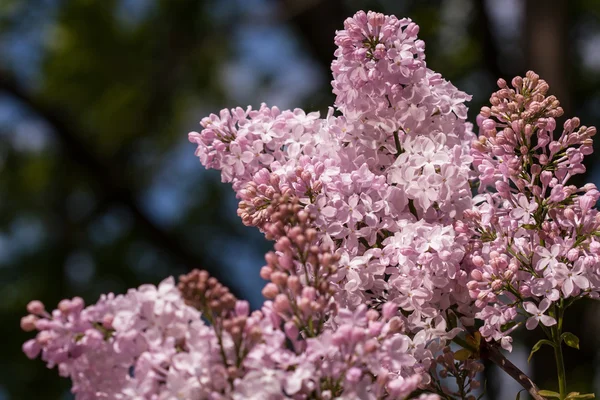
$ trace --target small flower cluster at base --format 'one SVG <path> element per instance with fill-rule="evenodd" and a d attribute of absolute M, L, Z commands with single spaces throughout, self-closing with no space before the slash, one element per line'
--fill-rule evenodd
<path fill-rule="evenodd" d="M 385 304 L 381 315 L 363 305 L 354 311 L 342 308 L 328 314 L 331 318 L 319 331 L 302 333 L 268 300 L 262 310 L 250 313 L 247 302 L 237 300 L 227 289 L 204 271 L 195 270 L 181 277 L 177 287 L 171 277 L 157 287 L 145 285 L 124 295 L 103 296 L 98 303 L 85 308 L 82 299 L 63 300 L 50 315 L 41 302 L 33 301 L 28 307 L 29 315 L 22 319 L 22 329 L 39 331 L 36 337 L 24 344 L 24 350 L 31 359 L 40 354 L 50 367 L 58 365 L 61 375 L 71 378 L 77 400 L 103 398 L 126 399 L 299 399 L 319 398 L 340 399 L 408 399 L 414 391 L 428 391 L 428 373 L 440 345 L 427 335 L 407 336 L 404 331 L 405 321 L 393 303 Z M 429 400 L 440 399 L 435 394 L 423 394 L 416 398 Z M 287 341 L 295 343 L 292 349 L 287 346 Z M 208 326 L 201 317 L 211 322 Z"/>

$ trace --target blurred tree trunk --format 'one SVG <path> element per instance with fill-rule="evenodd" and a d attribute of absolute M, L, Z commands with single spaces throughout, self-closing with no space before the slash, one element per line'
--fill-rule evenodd
<path fill-rule="evenodd" d="M 567 116 L 571 110 L 571 94 L 569 88 L 569 79 L 567 69 L 569 59 L 571 55 L 568 46 L 568 0 L 527 0 L 526 3 L 524 23 L 526 64 L 528 69 L 533 70 L 550 84 L 550 93 L 555 95 L 560 101 Z"/>

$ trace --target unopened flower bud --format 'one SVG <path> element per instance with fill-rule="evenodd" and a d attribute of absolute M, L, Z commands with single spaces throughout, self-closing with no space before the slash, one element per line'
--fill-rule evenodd
<path fill-rule="evenodd" d="M 579 257 L 579 249 L 575 248 L 572 248 L 567 252 L 567 256 L 568 260 L 572 262 L 576 261 Z"/>
<path fill-rule="evenodd" d="M 564 217 L 567 219 L 571 221 L 574 221 L 575 219 L 575 212 L 570 208 L 566 208 L 563 213 Z"/>
<path fill-rule="evenodd" d="M 389 326 L 390 332 L 401 332 L 403 329 L 404 325 L 402 321 L 399 317 L 392 317 L 389 322 Z"/>
<path fill-rule="evenodd" d="M 279 290 L 277 286 L 273 283 L 269 283 L 262 289 L 262 294 L 265 298 L 269 299 L 273 299 L 279 294 Z"/>
<path fill-rule="evenodd" d="M 36 322 L 39 318 L 34 315 L 30 314 L 26 316 L 21 318 L 20 325 L 21 329 L 25 331 L 25 332 L 29 332 L 35 330 L 36 328 Z"/>
<path fill-rule="evenodd" d="M 41 302 L 37 300 L 33 300 L 28 303 L 27 307 L 27 311 L 32 314 L 37 315 L 41 315 L 45 310 L 44 304 Z"/>
<path fill-rule="evenodd" d="M 113 329 L 113 327 L 114 315 L 111 313 L 104 315 L 102 319 L 102 326 L 106 329 Z"/>
<path fill-rule="evenodd" d="M 398 306 L 394 303 L 392 302 L 388 302 L 383 305 L 382 310 L 382 314 L 384 319 L 388 320 L 397 315 L 398 310 Z"/>
<path fill-rule="evenodd" d="M 364 352 L 367 353 L 371 353 L 377 349 L 378 347 L 378 343 L 376 339 L 371 339 L 367 340 L 363 347 Z"/>
<path fill-rule="evenodd" d="M 262 279 L 266 280 L 270 280 L 271 273 L 273 272 L 272 268 L 271 268 L 267 266 L 263 266 L 260 271 L 260 275 Z"/>
<path fill-rule="evenodd" d="M 352 383 L 356 383 L 360 381 L 360 379 L 362 376 L 362 372 L 359 368 L 355 367 L 351 367 L 346 374 L 346 380 Z"/>
<path fill-rule="evenodd" d="M 274 302 L 273 303 L 273 309 L 279 313 L 286 313 L 291 310 L 290 306 L 290 303 L 288 297 L 284 294 L 278 294 L 275 298 Z"/>
<path fill-rule="evenodd" d="M 297 339 L 299 335 L 299 330 L 296 324 L 292 321 L 287 321 L 284 326 L 284 330 L 288 338 L 292 340 L 297 340 Z"/>

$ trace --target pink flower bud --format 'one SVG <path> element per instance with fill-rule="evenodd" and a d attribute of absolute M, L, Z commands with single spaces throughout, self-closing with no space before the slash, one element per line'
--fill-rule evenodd
<path fill-rule="evenodd" d="M 25 332 L 29 332 L 35 330 L 36 328 L 36 323 L 38 319 L 39 318 L 34 315 L 30 314 L 26 316 L 21 318 L 20 325 L 21 329 L 25 331 Z"/>
<path fill-rule="evenodd" d="M 24 343 L 22 347 L 23 352 L 25 353 L 28 358 L 33 359 L 37 357 L 41 350 L 41 346 L 40 345 L 36 340 L 32 339 Z"/>
<path fill-rule="evenodd" d="M 359 368 L 355 367 L 351 367 L 346 374 L 346 380 L 349 382 L 354 383 L 358 383 L 360 380 L 362 376 L 362 372 Z"/>
<path fill-rule="evenodd" d="M 287 321 L 284 326 L 284 330 L 287 336 L 292 340 L 297 340 L 297 339 L 299 335 L 299 330 L 295 323 L 291 321 Z"/>
<path fill-rule="evenodd" d="M 297 302 L 299 308 L 305 316 L 308 316 L 312 314 L 312 312 L 311 301 L 308 299 L 303 297 Z"/>
<path fill-rule="evenodd" d="M 275 298 L 273 305 L 273 309 L 279 313 L 286 313 L 291 310 L 289 300 L 287 296 L 283 294 L 278 294 Z"/>
<path fill-rule="evenodd" d="M 368 321 L 375 321 L 379 318 L 379 314 L 376 310 L 370 309 L 369 309 L 366 314 L 366 317 Z"/>
<path fill-rule="evenodd" d="M 562 146 L 559 142 L 555 141 L 552 141 L 548 146 L 550 151 L 552 155 L 556 153 L 560 150 Z"/>
<path fill-rule="evenodd" d="M 473 264 L 477 267 L 479 268 L 483 267 L 485 263 L 484 259 L 481 256 L 477 255 L 472 258 L 472 260 Z M 472 278 L 477 280 L 481 280 L 481 272 L 477 270 L 473 270 L 471 273 Z M 476 275 L 473 274 L 475 273 Z"/>
<path fill-rule="evenodd" d="M 298 295 L 302 289 L 302 285 L 299 278 L 295 275 L 292 275 L 287 278 L 287 285 L 294 295 Z"/>
<path fill-rule="evenodd" d="M 250 312 L 250 307 L 248 302 L 243 300 L 238 300 L 235 305 L 235 312 L 237 316 L 248 316 Z"/>
<path fill-rule="evenodd" d="M 382 310 L 383 319 L 388 320 L 397 315 L 398 311 L 398 307 L 395 303 L 391 302 L 388 302 L 383 305 Z"/>
<path fill-rule="evenodd" d="M 481 126 L 484 130 L 488 131 L 489 130 L 494 130 L 496 127 L 496 123 L 494 120 L 490 119 L 486 119 L 482 122 Z"/>
<path fill-rule="evenodd" d="M 368 340 L 367 340 L 363 347 L 365 353 L 371 353 L 375 351 L 378 347 L 378 343 L 376 339 L 370 339 Z"/>
<path fill-rule="evenodd" d="M 567 258 L 572 262 L 576 261 L 579 257 L 579 249 L 575 248 L 571 248 L 567 253 Z"/>
<path fill-rule="evenodd" d="M 315 288 L 311 287 L 304 287 L 302 290 L 302 297 L 306 299 L 311 301 L 315 300 L 316 296 L 316 292 Z"/>
<path fill-rule="evenodd" d="M 469 281 L 467 284 L 467 288 L 472 291 L 473 291 L 479 287 L 479 282 L 477 281 Z"/>
<path fill-rule="evenodd" d="M 566 208 L 563 213 L 564 217 L 567 219 L 571 221 L 574 221 L 576 216 L 574 211 L 570 208 Z"/>
<path fill-rule="evenodd" d="M 273 283 L 269 283 L 262 289 L 262 294 L 265 298 L 269 299 L 273 299 L 279 294 L 279 290 L 277 286 Z"/>
<path fill-rule="evenodd" d="M 579 198 L 579 204 L 581 209 L 584 213 L 591 209 L 594 205 L 595 205 L 596 201 L 592 196 L 584 195 Z"/>
<path fill-rule="evenodd" d="M 43 303 L 37 300 L 32 300 L 34 301 L 29 302 L 27 306 L 27 311 L 32 314 L 36 315 L 40 315 L 44 313 L 45 309 L 45 307 Z"/>
<path fill-rule="evenodd" d="M 262 279 L 266 280 L 270 280 L 270 277 L 273 270 L 269 267 L 267 266 L 263 266 L 260 271 L 260 275 Z"/>
<path fill-rule="evenodd" d="M 272 273 L 270 278 L 272 282 L 279 286 L 285 287 L 287 283 L 288 274 L 278 271 L 276 271 Z"/>
<path fill-rule="evenodd" d="M 553 176 L 552 172 L 548 171 L 542 171 L 540 175 L 540 179 L 542 183 L 544 186 L 548 186 Z"/>
<path fill-rule="evenodd" d="M 114 315 L 110 313 L 105 315 L 104 316 L 102 320 L 102 326 L 107 329 L 113 329 L 113 327 Z"/>

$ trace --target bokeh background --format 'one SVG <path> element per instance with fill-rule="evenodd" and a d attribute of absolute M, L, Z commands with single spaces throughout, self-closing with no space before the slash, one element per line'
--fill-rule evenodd
<path fill-rule="evenodd" d="M 370 0 L 0 0 L 0 342 L 0 400 L 69 399 L 68 382 L 36 361 L 28 361 L 19 348 L 31 335 L 19 331 L 19 320 L 29 299 L 39 299 L 52 308 L 62 298 L 80 295 L 89 303 L 105 292 L 118 292 L 198 267 L 207 269 L 258 308 L 261 301 L 258 271 L 269 245 L 256 230 L 244 227 L 236 216 L 236 200 L 229 186 L 220 183 L 219 173 L 202 169 L 186 134 L 197 129 L 200 118 L 224 107 L 267 104 L 324 111 L 334 102 L 329 83 L 335 29 L 341 29 L 343 20 L 361 8 L 412 17 L 421 27 L 421 36 L 427 43 L 427 64 L 473 96 L 470 120 L 493 91 L 497 77 L 509 78 L 533 68 L 551 83 L 551 92 L 559 97 L 568 115 L 578 115 L 586 125 L 600 125 L 600 0 Z M 591 302 L 571 311 L 567 325 L 581 338 L 582 350 L 567 349 L 567 368 L 572 390 L 600 393 L 600 308 Z M 538 338 L 523 335 L 511 358 L 532 375 L 542 388 L 554 389 L 554 365 L 549 351 L 542 349 L 528 366 L 524 349 Z M 516 392 L 514 385 L 489 368 L 488 400 L 514 399 Z M 587 162 L 588 174 L 579 181 L 600 182 L 600 169 L 593 155 Z"/>

